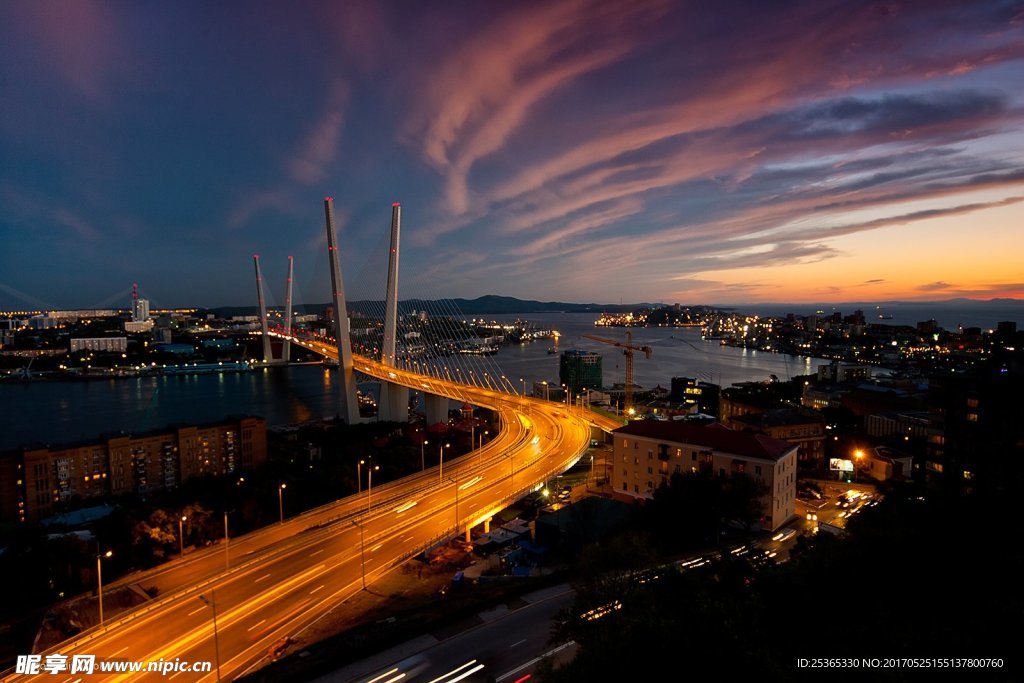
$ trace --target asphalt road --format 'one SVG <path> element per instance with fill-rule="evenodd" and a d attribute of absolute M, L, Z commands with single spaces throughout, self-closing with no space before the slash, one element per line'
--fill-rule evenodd
<path fill-rule="evenodd" d="M 223 571 L 223 557 L 213 552 L 154 577 L 166 582 L 170 595 L 43 654 L 91 654 L 105 660 L 218 662 L 220 680 L 230 680 L 254 668 L 267 658 L 269 649 L 285 637 L 300 638 L 304 629 L 364 586 L 426 548 L 487 519 L 526 492 L 571 466 L 588 447 L 593 424 L 613 428 L 608 420 L 558 404 L 422 376 L 357 357 L 358 371 L 497 410 L 501 420 L 502 431 L 484 448 L 430 470 L 375 488 L 367 512 L 364 497 L 349 498 L 333 507 L 237 541 L 231 550 L 243 554 L 227 573 Z M 216 681 L 217 670 L 204 674 L 92 674 L 88 680 L 145 680 Z M 4 680 L 41 679 L 70 683 L 77 677 L 45 674 L 38 676 L 13 676 Z M 331 524 L 309 532 L 303 529 L 329 520 Z"/>

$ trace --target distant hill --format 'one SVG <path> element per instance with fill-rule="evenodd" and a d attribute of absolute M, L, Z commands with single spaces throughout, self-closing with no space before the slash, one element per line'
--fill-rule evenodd
<path fill-rule="evenodd" d="M 592 313 L 609 312 L 626 312 L 646 307 L 651 308 L 658 307 L 664 304 L 639 303 L 627 304 L 571 303 L 565 302 L 544 302 L 497 295 L 487 295 L 472 299 L 455 299 L 440 301 L 416 299 L 400 300 L 400 307 L 404 310 L 422 310 L 435 315 L 449 315 L 455 312 L 467 315 L 554 312 L 588 312 Z M 257 306 L 244 306 L 240 307 L 220 307 L 207 310 L 220 316 L 245 315 L 255 315 L 258 310 Z M 349 311 L 373 312 L 379 311 L 382 305 L 381 301 L 363 301 L 347 301 Z M 320 313 L 331 304 L 325 302 L 320 304 L 295 305 L 296 312 Z"/>

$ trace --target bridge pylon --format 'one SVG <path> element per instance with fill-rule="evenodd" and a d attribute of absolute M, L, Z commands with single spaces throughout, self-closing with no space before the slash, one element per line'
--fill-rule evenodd
<path fill-rule="evenodd" d="M 338 351 L 339 381 L 339 416 L 348 424 L 360 423 L 359 408 L 357 400 L 350 336 L 350 326 L 347 311 L 344 288 L 338 252 L 333 203 L 333 198 L 327 196 L 324 201 L 325 218 L 332 285 L 332 299 L 335 317 L 335 335 Z"/>
<path fill-rule="evenodd" d="M 393 202 L 392 209 L 389 261 L 385 302 L 385 316 L 381 363 L 392 368 L 396 365 L 396 347 L 397 325 L 399 257 L 401 207 L 398 202 Z M 408 420 L 409 389 L 403 386 L 382 381 L 380 385 L 380 399 L 378 403 L 378 420 L 403 422 Z"/>

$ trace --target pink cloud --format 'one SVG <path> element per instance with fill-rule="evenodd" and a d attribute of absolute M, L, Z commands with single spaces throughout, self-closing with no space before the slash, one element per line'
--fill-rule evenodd
<path fill-rule="evenodd" d="M 326 176 L 327 168 L 336 158 L 342 130 L 345 110 L 349 97 L 349 90 L 345 83 L 336 80 L 329 88 L 330 93 L 327 105 L 319 120 L 307 134 L 302 144 L 285 162 L 285 166 L 290 176 L 296 181 L 307 185 L 321 181 Z"/>

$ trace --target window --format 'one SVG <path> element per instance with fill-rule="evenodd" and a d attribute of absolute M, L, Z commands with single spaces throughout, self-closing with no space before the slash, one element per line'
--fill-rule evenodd
<path fill-rule="evenodd" d="M 762 475 L 762 469 L 760 465 L 755 465 L 754 468 L 754 472 L 757 477 L 761 477 Z"/>
<path fill-rule="evenodd" d="M 653 474 L 653 470 L 651 466 L 647 467 L 647 473 L 650 474 L 648 475 Z"/>

